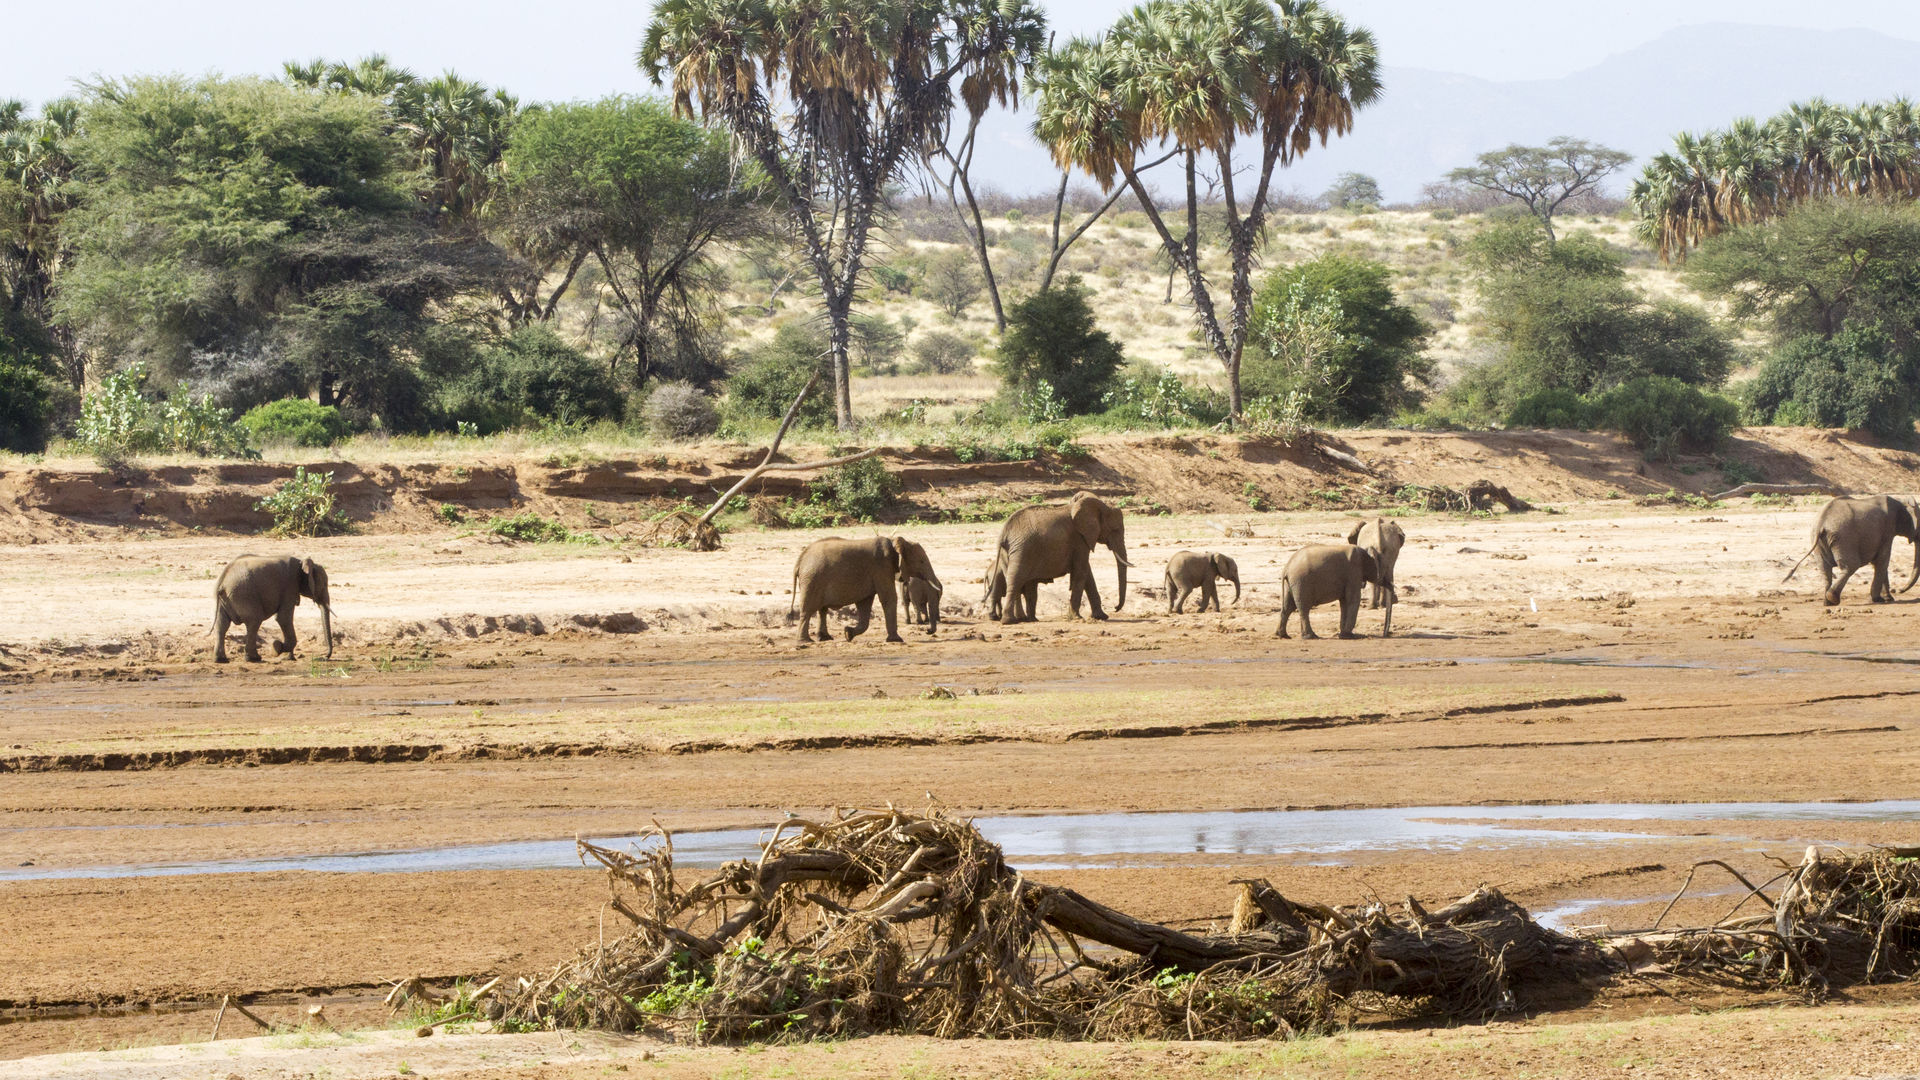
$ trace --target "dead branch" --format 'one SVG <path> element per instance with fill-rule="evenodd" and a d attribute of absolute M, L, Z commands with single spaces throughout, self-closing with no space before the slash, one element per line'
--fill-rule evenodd
<path fill-rule="evenodd" d="M 1716 501 L 1759 494 L 1776 495 L 1815 495 L 1844 496 L 1845 490 L 1835 486 L 1826 484 L 1782 484 L 1746 483 L 1707 497 L 1711 501 Z"/>
<path fill-rule="evenodd" d="M 708 527 L 712 521 L 737 494 L 765 473 L 772 471 L 809 471 L 842 465 L 874 456 L 882 448 L 874 447 L 851 455 L 811 462 L 774 464 L 773 459 L 804 401 L 819 383 L 819 374 L 816 370 L 789 407 L 761 463 L 753 468 L 718 499 L 697 521 L 697 526 Z"/>

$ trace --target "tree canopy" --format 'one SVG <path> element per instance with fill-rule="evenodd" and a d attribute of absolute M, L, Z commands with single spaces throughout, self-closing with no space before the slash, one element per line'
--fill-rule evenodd
<path fill-rule="evenodd" d="M 1632 161 L 1631 154 L 1579 139 L 1559 136 L 1543 146 L 1512 145 L 1481 154 L 1474 165 L 1453 169 L 1447 180 L 1503 195 L 1524 204 L 1544 227 L 1549 244 L 1556 240 L 1552 219 L 1568 202 L 1596 192 L 1605 178 Z"/>

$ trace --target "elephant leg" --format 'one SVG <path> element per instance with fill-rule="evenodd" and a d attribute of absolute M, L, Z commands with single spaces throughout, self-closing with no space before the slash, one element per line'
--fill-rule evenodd
<path fill-rule="evenodd" d="M 1296 598 L 1295 605 L 1298 609 L 1301 628 L 1301 638 L 1306 639 L 1318 639 L 1319 635 L 1312 629 L 1309 618 L 1310 606 L 1304 602 L 1304 598 Z"/>
<path fill-rule="evenodd" d="M 1184 586 L 1176 586 L 1174 591 L 1169 594 L 1170 601 L 1169 606 L 1170 611 L 1174 613 L 1184 613 L 1184 606 L 1191 594 L 1191 589 Z"/>
<path fill-rule="evenodd" d="M 283 654 L 292 660 L 297 640 L 294 627 L 294 608 L 290 603 L 278 613 L 277 619 L 281 632 L 281 640 L 273 644 L 273 649 L 276 654 Z"/>
<path fill-rule="evenodd" d="M 1207 610 L 1209 603 L 1213 609 L 1217 614 L 1221 609 L 1217 589 L 1217 585 L 1210 580 L 1202 588 L 1202 601 L 1199 610 L 1203 612 Z"/>
<path fill-rule="evenodd" d="M 1287 632 L 1287 624 L 1295 606 L 1291 584 L 1283 581 L 1283 598 L 1280 616 L 1280 620 L 1275 636 L 1283 638 L 1291 637 Z"/>
<path fill-rule="evenodd" d="M 229 659 L 226 649 L 226 638 L 231 624 L 231 620 L 223 605 L 216 603 L 215 630 L 216 647 L 215 654 L 215 662 L 221 664 L 229 663 Z"/>
<path fill-rule="evenodd" d="M 818 609 L 817 617 L 818 621 L 818 632 L 816 636 L 817 640 L 824 642 L 830 640 L 828 609 L 823 606 Z"/>
<path fill-rule="evenodd" d="M 258 663 L 263 661 L 259 651 L 259 629 L 262 621 L 258 619 L 253 619 L 245 621 L 245 638 L 244 643 L 246 660 L 251 663 Z"/>
<path fill-rule="evenodd" d="M 896 615 L 897 611 L 897 599 L 893 591 L 889 590 L 880 594 L 880 600 L 886 633 L 886 641 L 895 643 L 904 642 L 898 631 Z"/>
<path fill-rule="evenodd" d="M 850 642 L 866 631 L 871 621 L 872 613 L 873 597 L 869 595 L 858 602 L 856 606 L 856 618 L 855 623 L 844 630 L 845 640 Z M 890 637 L 894 636 L 890 625 Z M 889 617 L 889 624 L 893 620 Z"/>
<path fill-rule="evenodd" d="M 814 611 L 810 608 L 802 608 L 799 621 L 799 640 L 803 643 L 810 643 L 813 639 L 811 628 L 814 618 Z"/>
<path fill-rule="evenodd" d="M 1097 621 L 1105 621 L 1108 617 L 1102 606 L 1099 593 L 1094 581 L 1090 560 L 1087 555 L 1082 554 L 1075 559 L 1074 569 L 1079 576 L 1089 605 L 1091 618 Z"/>
<path fill-rule="evenodd" d="M 1848 580 L 1858 570 L 1858 565 L 1843 557 L 1837 561 L 1837 565 L 1831 576 L 1824 598 L 1825 606 L 1836 606 L 1840 601 L 1840 596 Z"/>
<path fill-rule="evenodd" d="M 1354 631 L 1365 588 L 1364 584 L 1355 583 L 1342 597 L 1340 601 L 1341 620 L 1339 638 L 1344 639 L 1352 639 L 1358 636 Z"/>
<path fill-rule="evenodd" d="M 1889 577 L 1889 568 L 1893 538 L 1889 537 L 1875 555 L 1873 562 L 1872 586 L 1870 594 L 1870 603 L 1889 603 L 1893 600 Z"/>

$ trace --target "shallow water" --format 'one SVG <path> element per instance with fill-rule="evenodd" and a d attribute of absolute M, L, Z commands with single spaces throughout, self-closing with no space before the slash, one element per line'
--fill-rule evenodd
<path fill-rule="evenodd" d="M 1554 820 L 1675 821 L 1811 820 L 1920 821 L 1920 800 L 1854 803 L 1587 804 L 1378 808 L 1368 809 L 1118 813 L 982 817 L 975 824 L 1023 870 L 1167 865 L 1167 857 L 1200 854 L 1316 857 L 1317 861 L 1357 852 L 1592 846 L 1653 836 L 1627 827 L 1612 831 L 1555 829 Z M 302 854 L 246 859 L 76 867 L 0 867 L 0 881 L 296 871 L 403 872 L 569 868 L 581 865 L 574 841 L 565 839 L 339 854 Z M 756 854 L 771 830 L 739 829 L 674 834 L 676 862 L 685 867 L 706 867 Z M 623 847 L 638 842 L 637 836 L 595 838 L 603 846 Z"/>

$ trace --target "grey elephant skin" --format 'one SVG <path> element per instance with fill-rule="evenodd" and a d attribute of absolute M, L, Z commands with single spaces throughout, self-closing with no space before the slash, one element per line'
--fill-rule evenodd
<path fill-rule="evenodd" d="M 1302 637 L 1310 639 L 1318 637 L 1310 625 L 1309 612 L 1313 607 L 1336 601 L 1340 604 L 1340 638 L 1353 638 L 1364 586 L 1381 582 L 1379 563 L 1369 549 L 1352 545 L 1311 545 L 1296 553 L 1288 562 L 1282 574 L 1283 600 L 1276 636 L 1286 638 L 1288 621 L 1295 610 L 1299 611 Z"/>
<path fill-rule="evenodd" d="M 1872 565 L 1871 603 L 1892 602 L 1889 571 L 1893 540 L 1900 537 L 1915 542 L 1914 569 L 1901 593 L 1910 590 L 1920 578 L 1920 527 L 1912 502 L 1890 495 L 1834 498 L 1822 510 L 1813 528 L 1809 550 L 1782 581 L 1790 580 L 1809 556 L 1817 555 L 1827 582 L 1823 598 L 1826 606 L 1838 605 L 1842 588 L 1859 567 Z"/>
<path fill-rule="evenodd" d="M 999 620 L 1006 625 L 1036 618 L 1038 586 L 1066 575 L 1071 583 L 1070 607 L 1075 617 L 1079 617 L 1081 596 L 1086 595 L 1094 620 L 1107 619 L 1092 574 L 1090 556 L 1095 546 L 1104 545 L 1114 554 L 1118 573 L 1118 593 L 1114 608 L 1119 611 L 1124 605 L 1129 564 L 1126 555 L 1123 512 L 1090 493 L 1080 492 L 1065 506 L 1031 506 L 1015 512 L 1004 525 L 996 547 L 996 562 L 1003 567 L 1005 604 Z M 994 573 L 988 572 L 989 598 L 994 588 Z"/>
<path fill-rule="evenodd" d="M 1371 520 L 1359 522 L 1348 532 L 1347 543 L 1369 549 L 1378 561 L 1381 581 L 1371 587 L 1369 607 L 1376 609 L 1385 607 L 1383 636 L 1390 635 L 1393 605 L 1397 599 L 1396 576 L 1397 559 L 1405 542 L 1405 533 L 1397 523 L 1378 517 Z"/>
<path fill-rule="evenodd" d="M 910 623 L 927 625 L 929 635 L 937 631 L 940 615 L 939 606 L 943 590 L 925 578 L 914 576 L 904 579 L 905 596 Z"/>
<path fill-rule="evenodd" d="M 843 632 L 849 642 L 869 628 L 874 599 L 881 602 L 887 642 L 901 642 L 897 627 L 898 595 L 895 581 L 915 577 L 925 578 L 936 590 L 943 589 L 922 546 L 903 537 L 876 537 L 869 539 L 826 538 L 810 544 L 799 556 L 794 571 L 792 608 L 800 614 L 800 641 L 811 641 L 810 624 L 817 616 L 820 641 L 828 641 L 827 612 L 831 609 L 853 605 L 857 608 L 856 622 Z"/>
<path fill-rule="evenodd" d="M 330 597 L 325 569 L 309 558 L 244 556 L 235 559 L 223 570 L 216 584 L 215 663 L 227 663 L 226 638 L 230 625 L 237 622 L 245 627 L 245 658 L 250 662 L 260 662 L 259 627 L 269 617 L 278 618 L 282 640 L 274 643 L 274 652 L 293 657 L 297 641 L 294 626 L 294 612 L 302 597 L 313 600 L 321 610 L 327 659 L 333 655 Z"/>
<path fill-rule="evenodd" d="M 1169 613 L 1183 613 L 1185 603 L 1196 590 L 1202 594 L 1196 611 L 1205 613 L 1210 603 L 1216 613 L 1222 609 L 1215 582 L 1218 578 L 1232 581 L 1235 590 L 1234 601 L 1236 606 L 1240 598 L 1241 582 L 1236 562 L 1225 554 L 1182 551 L 1170 557 L 1163 579 L 1167 591 Z"/>

